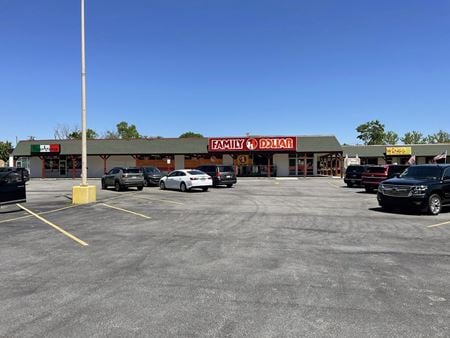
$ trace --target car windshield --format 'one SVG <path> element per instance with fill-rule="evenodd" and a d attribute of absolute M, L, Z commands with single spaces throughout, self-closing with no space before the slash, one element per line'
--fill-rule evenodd
<path fill-rule="evenodd" d="M 189 174 L 192 175 L 205 175 L 205 173 L 199 170 L 191 170 L 186 172 Z"/>
<path fill-rule="evenodd" d="M 140 169 L 138 168 L 126 168 L 128 169 L 123 169 L 123 173 L 140 173 Z"/>
<path fill-rule="evenodd" d="M 12 171 L 12 169 L 8 167 L 0 167 L 0 172 L 7 172 Z"/>
<path fill-rule="evenodd" d="M 157 168 L 149 167 L 151 168 L 144 168 L 144 172 L 148 173 L 149 174 L 161 174 L 160 170 Z"/>
<path fill-rule="evenodd" d="M 365 168 L 362 166 L 349 166 L 346 171 L 346 173 L 355 173 L 364 171 Z"/>
<path fill-rule="evenodd" d="M 440 178 L 441 173 L 440 172 L 440 168 L 436 167 L 424 166 L 412 166 L 408 168 L 400 175 L 400 177 L 405 178 L 426 179 L 436 179 Z"/>
<path fill-rule="evenodd" d="M 232 166 L 218 166 L 220 172 L 232 172 L 234 171 Z"/>

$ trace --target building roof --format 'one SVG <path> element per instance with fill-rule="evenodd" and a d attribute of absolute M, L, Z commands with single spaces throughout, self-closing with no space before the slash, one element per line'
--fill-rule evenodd
<path fill-rule="evenodd" d="M 118 139 L 101 139 L 87 140 L 87 153 L 90 155 L 127 155 L 150 154 L 188 154 L 207 153 L 207 148 L 208 140 L 204 138 L 177 138 L 175 139 L 132 139 L 128 140 Z M 81 154 L 81 140 L 35 140 L 31 141 L 20 141 L 17 145 L 13 152 L 13 156 L 31 156 L 31 144 L 61 144 L 60 155 L 76 155 Z"/>
<path fill-rule="evenodd" d="M 318 153 L 323 152 L 321 153 L 336 152 L 341 152 L 342 148 L 335 136 L 297 136 L 297 152 L 314 152 Z"/>
<path fill-rule="evenodd" d="M 163 138 L 161 139 L 132 139 L 128 140 L 120 139 L 97 139 L 87 140 L 87 151 L 88 155 L 128 155 L 151 154 L 204 154 L 208 153 L 208 138 Z M 77 155 L 81 154 L 81 140 L 71 140 L 38 140 L 20 141 L 17 145 L 12 154 L 14 156 L 31 156 L 31 145 L 60 144 L 60 155 Z M 302 152 L 338 152 L 343 151 L 335 136 L 297 136 L 297 151 Z"/>
<path fill-rule="evenodd" d="M 398 145 L 394 146 L 388 145 L 369 145 L 371 146 L 363 145 L 352 146 L 346 145 L 342 146 L 344 156 L 347 155 L 350 157 L 354 157 L 357 155 L 360 157 L 383 157 L 387 147 L 411 147 L 411 155 L 422 156 L 435 156 L 441 153 L 446 151 L 450 156 L 450 144 L 416 144 L 412 145 Z"/>

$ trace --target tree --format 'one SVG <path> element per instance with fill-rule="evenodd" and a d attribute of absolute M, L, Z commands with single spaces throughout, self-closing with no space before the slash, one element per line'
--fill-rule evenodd
<path fill-rule="evenodd" d="M 69 134 L 67 138 L 70 139 L 81 139 L 82 137 L 82 135 L 81 130 L 75 130 Z M 86 131 L 86 138 L 89 139 L 96 139 L 98 136 L 98 134 L 93 130 L 89 128 L 87 128 Z"/>
<path fill-rule="evenodd" d="M 1 140 L 0 142 L 0 159 L 6 162 L 9 160 L 9 156 L 12 152 L 14 148 L 13 148 L 12 144 L 8 141 L 2 142 Z"/>
<path fill-rule="evenodd" d="M 439 130 L 437 133 L 430 135 L 428 135 L 426 139 L 427 141 L 427 143 L 450 143 L 450 134 L 447 132 L 443 130 Z"/>
<path fill-rule="evenodd" d="M 417 131 L 411 131 L 413 132 L 409 132 L 405 133 L 401 140 L 404 144 L 423 144 L 426 142 L 423 136 L 423 134 Z"/>
<path fill-rule="evenodd" d="M 398 143 L 399 139 L 399 138 L 398 134 L 393 131 L 389 131 L 384 134 L 383 143 L 386 144 L 391 145 L 395 145 Z"/>
<path fill-rule="evenodd" d="M 363 141 L 365 145 L 372 145 L 383 144 L 385 135 L 384 126 L 379 120 L 375 120 L 359 125 L 355 130 L 360 134 L 356 137 Z"/>
<path fill-rule="evenodd" d="M 81 132 L 80 128 L 76 127 L 72 128 L 66 125 L 62 124 L 57 124 L 59 125 L 55 128 L 54 133 L 55 139 L 81 139 Z M 90 139 L 94 139 L 98 137 L 98 135 L 93 129 L 87 128 L 86 133 L 87 138 Z"/>
<path fill-rule="evenodd" d="M 201 134 L 190 131 L 186 132 L 180 135 L 179 138 L 201 138 L 205 137 Z"/>
<path fill-rule="evenodd" d="M 114 131 L 106 131 L 104 135 L 103 136 L 104 139 L 119 139 L 120 137 L 118 133 Z"/>
<path fill-rule="evenodd" d="M 58 124 L 54 131 L 54 138 L 57 139 L 68 139 L 70 134 L 73 132 L 72 128 L 69 127 L 69 126 L 62 124 Z"/>
<path fill-rule="evenodd" d="M 117 129 L 117 133 L 121 139 L 131 139 L 140 138 L 140 134 L 139 134 L 135 125 L 134 124 L 128 125 L 128 123 L 124 121 L 122 121 L 116 125 Z"/>

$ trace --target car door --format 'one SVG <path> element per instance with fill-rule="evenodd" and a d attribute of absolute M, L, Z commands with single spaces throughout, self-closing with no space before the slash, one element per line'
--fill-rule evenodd
<path fill-rule="evenodd" d="M 6 172 L 0 174 L 0 205 L 4 205 L 17 203 L 26 202 L 26 190 L 25 181 L 22 173 L 20 174 L 16 172 Z"/>
<path fill-rule="evenodd" d="M 445 202 L 448 203 L 450 202 L 450 168 L 446 168 L 443 175 L 443 191 Z"/>
<path fill-rule="evenodd" d="M 114 185 L 114 181 L 115 175 L 118 171 L 118 169 L 117 168 L 113 168 L 107 173 L 105 177 L 105 181 L 107 185 Z"/>
<path fill-rule="evenodd" d="M 175 172 L 170 173 L 167 178 L 166 183 L 166 188 L 171 189 L 178 188 L 177 184 L 177 180 L 179 173 L 178 171 L 173 171 Z"/>

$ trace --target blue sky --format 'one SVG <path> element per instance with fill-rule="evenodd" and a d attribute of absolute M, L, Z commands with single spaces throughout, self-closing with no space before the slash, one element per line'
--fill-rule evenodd
<path fill-rule="evenodd" d="M 336 135 L 340 142 L 354 144 L 358 142 L 355 129 L 359 124 L 378 118 L 387 128 L 401 134 L 415 129 L 426 135 L 442 129 L 450 131 L 450 1 L 384 0 L 370 1 L 284 0 L 86 0 L 87 125 L 101 135 L 121 121 L 136 125 L 142 135 L 176 137 L 189 130 L 209 136 L 276 135 Z M 81 126 L 80 33 L 80 0 L 0 0 L 0 40 L 2 44 L 0 56 L 0 113 L 3 118 L 0 139 L 13 142 L 33 136 L 39 139 L 52 139 L 57 125 Z"/>

